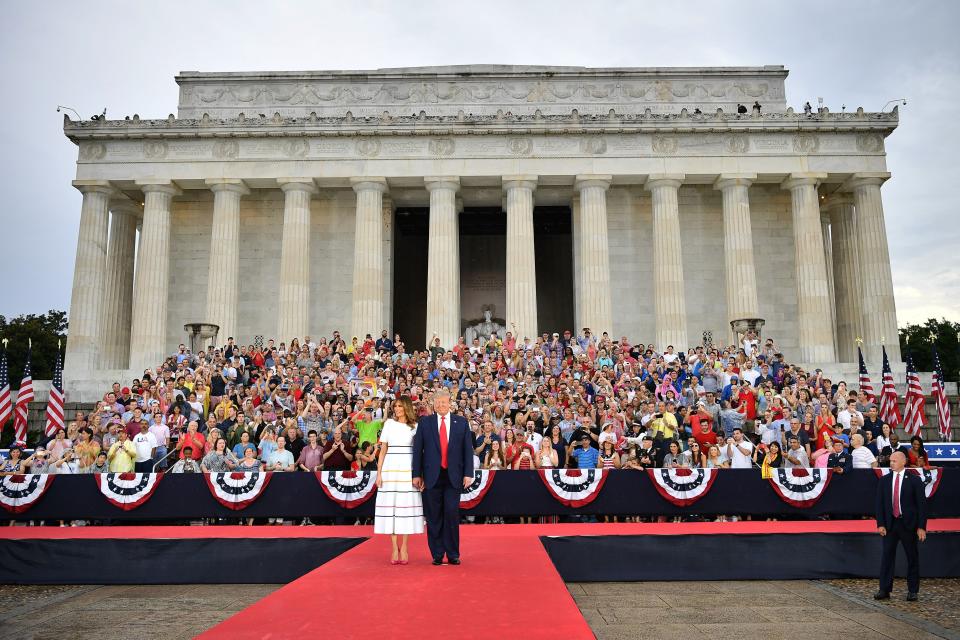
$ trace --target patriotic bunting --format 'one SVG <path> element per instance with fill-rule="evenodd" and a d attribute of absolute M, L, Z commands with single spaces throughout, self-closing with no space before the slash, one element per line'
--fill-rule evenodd
<path fill-rule="evenodd" d="M 804 508 L 811 507 L 819 500 L 830 481 L 832 472 L 826 469 L 812 468 L 797 468 L 785 469 L 775 469 L 769 481 L 776 494 L 785 502 L 795 507 Z"/>
<path fill-rule="evenodd" d="M 677 506 L 688 506 L 694 503 L 707 494 L 716 478 L 716 469 L 659 468 L 646 470 L 659 494 L 668 501 Z"/>
<path fill-rule="evenodd" d="M 12 513 L 23 513 L 34 505 L 43 495 L 52 483 L 56 476 L 52 474 L 16 474 L 8 476 L 0 477 L 0 506 Z"/>
<path fill-rule="evenodd" d="M 132 510 L 144 504 L 153 494 L 162 478 L 163 473 L 141 473 L 126 472 L 120 473 L 92 474 L 101 493 L 111 504 L 123 510 Z"/>
<path fill-rule="evenodd" d="M 932 498 L 938 488 L 942 475 L 942 468 L 907 468 L 906 471 L 921 478 L 924 483 L 925 494 L 928 499 Z M 879 479 L 891 472 L 890 468 L 875 468 L 874 471 Z"/>
<path fill-rule="evenodd" d="M 242 510 L 258 499 L 262 494 L 273 474 L 269 472 L 249 472 L 221 472 L 204 474 L 206 482 L 214 498 L 223 505 L 234 510 Z"/>
<path fill-rule="evenodd" d="M 493 483 L 495 472 L 494 470 L 485 470 L 477 469 L 474 473 L 474 481 L 468 488 L 462 489 L 460 499 L 460 509 L 471 509 L 480 504 Z"/>
<path fill-rule="evenodd" d="M 537 471 L 551 495 L 562 504 L 572 507 L 580 507 L 590 503 L 597 497 L 606 479 L 606 475 L 603 469 L 555 469 Z"/>
<path fill-rule="evenodd" d="M 327 497 L 344 508 L 352 509 L 366 502 L 376 491 L 377 471 L 317 471 L 315 475 Z"/>

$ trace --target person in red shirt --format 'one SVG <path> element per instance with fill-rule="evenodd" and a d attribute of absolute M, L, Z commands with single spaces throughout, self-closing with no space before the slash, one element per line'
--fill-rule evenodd
<path fill-rule="evenodd" d="M 697 412 L 691 416 L 690 420 L 694 439 L 699 443 L 701 451 L 708 451 L 710 446 L 718 443 L 717 435 L 713 428 L 713 419 L 703 404 L 699 404 Z"/>
<path fill-rule="evenodd" d="M 204 448 L 205 448 L 206 440 L 204 436 L 198 432 L 198 423 L 195 421 L 190 421 L 187 426 L 187 430 L 179 440 L 176 447 L 180 450 L 179 458 L 184 459 L 184 447 L 190 447 L 190 458 L 198 461 L 202 459 L 205 453 Z"/>
<path fill-rule="evenodd" d="M 737 395 L 738 403 L 738 411 L 744 415 L 745 426 L 752 431 L 755 426 L 755 422 L 757 415 L 757 390 L 747 380 L 743 380 Z"/>

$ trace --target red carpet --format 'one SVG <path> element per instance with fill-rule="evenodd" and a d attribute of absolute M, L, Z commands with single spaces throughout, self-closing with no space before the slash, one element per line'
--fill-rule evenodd
<path fill-rule="evenodd" d="M 568 640 L 595 638 L 533 530 L 539 527 L 461 526 L 463 562 L 461 566 L 432 566 L 424 536 L 410 537 L 410 565 L 389 565 L 390 539 L 386 536 L 376 536 L 258 602 L 206 632 L 200 638 L 234 640 L 297 637 L 373 638 L 380 640 L 439 638 L 510 638 Z M 482 529 L 492 532 L 486 535 L 470 535 Z"/>

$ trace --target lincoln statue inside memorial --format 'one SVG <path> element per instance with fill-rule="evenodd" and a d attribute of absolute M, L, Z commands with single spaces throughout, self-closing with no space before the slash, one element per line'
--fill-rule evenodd
<path fill-rule="evenodd" d="M 585 328 L 680 350 L 701 343 L 705 334 L 728 340 L 750 327 L 775 336 L 788 361 L 821 367 L 853 362 L 859 337 L 870 365 L 876 368 L 884 340 L 892 362 L 901 361 L 881 188 L 888 178 L 884 142 L 898 125 L 898 112 L 795 112 L 787 103 L 783 66 L 708 68 L 601 68 L 480 65 L 350 71 L 222 73 L 181 72 L 178 113 L 154 119 L 132 114 L 120 120 L 64 121 L 64 134 L 79 147 L 75 185 L 82 194 L 65 375 L 72 399 L 94 400 L 105 382 L 144 372 L 185 341 L 186 324 L 217 325 L 219 343 L 327 335 L 338 329 L 347 337 L 399 332 L 410 349 L 421 349 L 435 335 L 445 348 L 493 323 L 522 338 Z"/>

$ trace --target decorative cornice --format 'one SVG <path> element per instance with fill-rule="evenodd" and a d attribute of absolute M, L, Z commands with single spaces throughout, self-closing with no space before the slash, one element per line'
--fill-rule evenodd
<path fill-rule="evenodd" d="M 168 119 L 142 120 L 137 115 L 125 120 L 74 121 L 64 115 L 64 133 L 71 141 L 121 139 L 157 140 L 150 152 L 159 157 L 166 153 L 165 140 L 199 138 L 226 139 L 230 138 L 404 136 L 616 134 L 645 133 L 758 133 L 797 132 L 796 152 L 816 152 L 814 140 L 802 138 L 805 132 L 861 132 L 856 145 L 863 152 L 882 151 L 884 138 L 897 127 L 899 119 L 896 107 L 892 112 L 868 113 L 860 109 L 854 112 L 806 114 L 787 112 L 757 115 L 717 112 L 700 114 L 688 113 L 686 109 L 670 114 L 653 113 L 650 109 L 638 114 L 622 114 L 612 110 L 605 116 L 579 114 L 576 109 L 565 115 L 534 114 L 521 115 L 500 111 L 495 115 L 478 115 L 431 116 L 422 111 L 417 115 L 393 115 L 387 112 L 375 117 L 354 117 L 349 111 L 342 117 L 283 117 L 276 111 L 272 117 L 263 116 L 216 119 L 205 116 L 199 119 L 178 119 L 171 115 Z M 236 151 L 227 139 L 220 143 L 220 157 L 229 160 Z M 728 144 L 734 152 L 741 149 L 744 141 L 732 137 Z M 438 141 L 436 155 L 443 155 L 450 146 L 448 142 Z M 80 160 L 97 161 L 96 150 L 92 150 Z M 295 156 L 299 149 L 291 148 L 288 153 Z M 602 154 L 602 149 L 587 150 Z"/>

